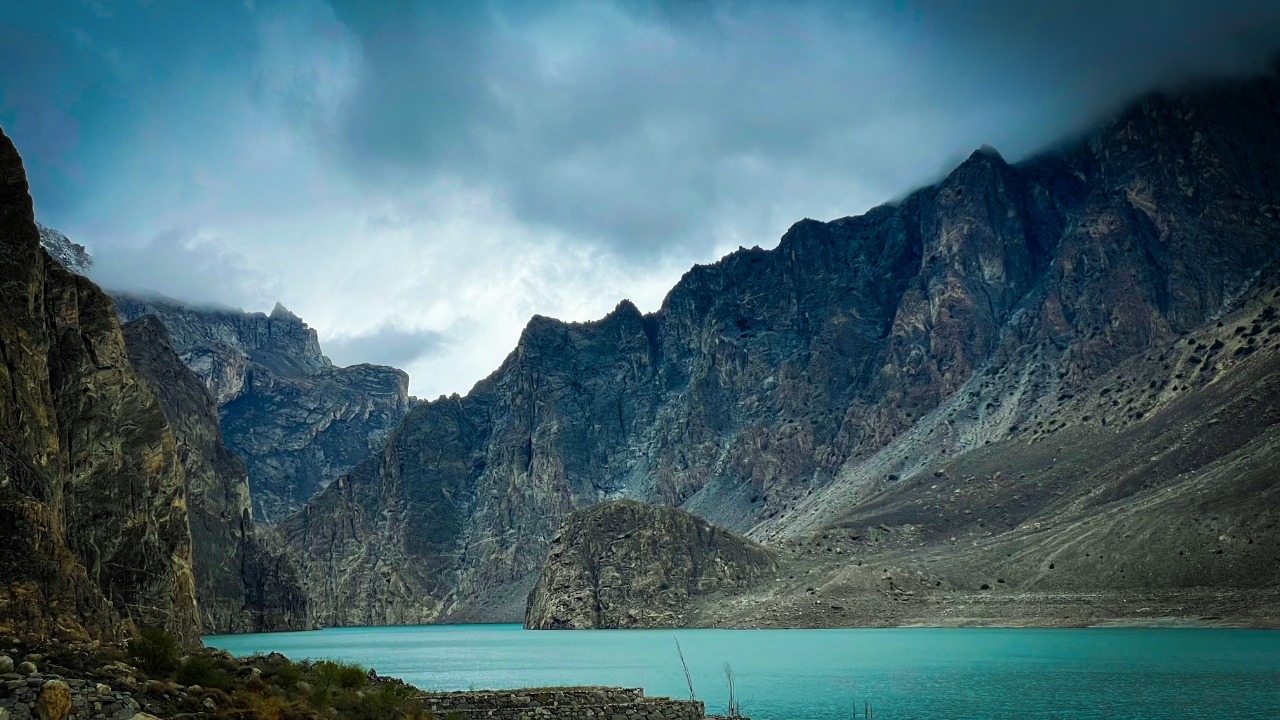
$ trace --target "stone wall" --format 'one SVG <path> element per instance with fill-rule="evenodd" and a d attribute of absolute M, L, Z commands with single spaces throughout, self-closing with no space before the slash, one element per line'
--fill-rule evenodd
<path fill-rule="evenodd" d="M 472 720 L 476 718 L 492 718 L 500 720 L 528 720 L 547 718 L 570 720 L 703 720 L 706 716 L 704 704 L 700 702 L 645 697 L 642 689 L 628 688 L 593 687 L 589 688 L 553 688 L 482 692 L 456 692 L 424 694 L 418 698 L 424 709 L 441 720 Z"/>
<path fill-rule="evenodd" d="M 39 717 L 37 708 L 42 704 L 51 708 L 68 707 L 73 717 L 82 720 L 125 720 L 136 717 L 140 706 L 129 693 L 113 691 L 109 686 L 86 680 L 64 679 L 56 675 L 34 674 L 24 677 L 14 673 L 6 673 L 0 677 L 0 720 L 32 720 Z"/>

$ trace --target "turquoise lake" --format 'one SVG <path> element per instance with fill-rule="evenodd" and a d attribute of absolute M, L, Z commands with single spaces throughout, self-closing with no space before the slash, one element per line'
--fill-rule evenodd
<path fill-rule="evenodd" d="M 574 685 L 642 686 L 649 695 L 688 696 L 673 637 L 678 638 L 693 676 L 698 699 L 706 701 L 710 712 L 723 712 L 727 695 L 723 665 L 732 664 L 744 713 L 757 720 L 848 720 L 869 701 L 878 720 L 910 719 L 929 720 L 1187 720 L 1280 720 L 1280 632 L 1207 629 L 927 629 L 526 631 L 516 624 L 325 629 L 319 631 L 206 637 L 206 644 L 240 655 L 278 651 L 292 658 L 352 660 L 430 691 Z"/>

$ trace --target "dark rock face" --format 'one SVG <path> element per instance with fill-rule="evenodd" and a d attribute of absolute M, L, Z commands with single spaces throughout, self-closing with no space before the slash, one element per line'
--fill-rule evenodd
<path fill-rule="evenodd" d="M 553 539 L 539 579 L 529 596 L 524 627 L 532 629 L 568 629 L 677 627 L 684 624 L 684 610 L 692 598 L 721 591 L 740 591 L 778 568 L 771 551 L 739 535 L 714 526 L 689 513 L 666 506 L 649 506 L 633 501 L 611 501 L 571 514 Z"/>
<path fill-rule="evenodd" d="M 177 447 L 158 401 L 130 365 L 112 301 L 88 280 L 68 272 L 42 249 L 21 159 L 10 140 L 0 133 L 0 356 L 0 533 L 0 633 L 21 637 L 112 640 L 130 636 L 139 624 L 166 628 L 187 644 L 199 644 L 199 629 L 186 509 L 186 487 Z"/>
<path fill-rule="evenodd" d="M 199 376 L 217 403 L 227 446 L 247 464 L 256 518 L 274 522 L 292 512 L 328 482 L 380 448 L 408 410 L 407 374 L 393 368 L 371 365 L 337 368 L 322 354 L 315 331 L 279 304 L 270 315 L 184 306 L 175 301 L 115 295 L 119 315 L 128 322 L 152 314 L 164 323 L 182 360 Z"/>
<path fill-rule="evenodd" d="M 775 250 L 744 250 L 685 274 L 658 311 L 645 317 L 627 302 L 601 321 L 573 325 L 535 316 L 503 366 L 465 397 L 436 401 L 410 412 L 383 451 L 322 492 L 282 529 L 308 565 L 303 574 L 325 624 L 515 618 L 560 521 L 573 511 L 618 495 L 676 506 L 756 538 L 779 541 L 816 531 L 880 486 L 991 443 L 1043 433 L 1057 408 L 1125 361 L 1213 322 L 1260 280 L 1259 271 L 1280 255 L 1280 82 L 1268 77 L 1147 98 L 1081 141 L 1014 166 L 984 147 L 938 184 L 861 216 L 792 226 Z"/>
<path fill-rule="evenodd" d="M 273 550 L 269 539 L 253 527 L 248 478 L 243 462 L 224 446 L 216 405 L 202 381 L 178 357 L 165 327 L 158 318 L 149 314 L 122 327 L 131 364 L 155 391 L 176 440 L 187 483 L 187 501 L 198 599 L 205 633 L 258 632 L 308 628 L 307 606 L 293 561 L 279 549 Z"/>

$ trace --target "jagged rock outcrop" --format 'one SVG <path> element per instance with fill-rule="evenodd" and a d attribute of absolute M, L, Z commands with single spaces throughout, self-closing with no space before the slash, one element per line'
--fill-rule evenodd
<path fill-rule="evenodd" d="M 41 245 L 51 257 L 67 270 L 78 275 L 86 275 L 92 265 L 92 259 L 84 246 L 72 241 L 64 234 L 37 222 Z"/>
<path fill-rule="evenodd" d="M 90 281 L 67 271 L 42 249 L 22 162 L 11 141 L 0 132 L 0 356 L 0 530 L 0 635 L 75 640 L 114 640 L 131 635 L 139 625 L 164 627 L 189 646 L 200 643 L 186 508 L 186 487 L 177 447 L 156 397 L 130 366 L 112 301 Z"/>
<path fill-rule="evenodd" d="M 215 404 L 203 382 L 178 357 L 164 324 L 150 314 L 123 326 L 130 363 L 155 391 L 176 440 L 187 482 L 187 501 L 197 593 L 205 633 L 259 632 L 309 628 L 307 605 L 292 558 L 263 531 L 254 531 L 248 479 L 243 462 L 224 445 Z"/>
<path fill-rule="evenodd" d="M 408 410 L 408 376 L 396 368 L 364 364 L 344 368 L 336 367 L 322 354 L 315 331 L 278 303 L 270 315 L 212 308 L 189 307 L 168 299 L 115 294 L 119 314 L 126 322 L 153 314 L 164 323 L 182 360 L 200 377 L 216 401 L 227 446 L 247 463 L 256 518 L 274 522 L 294 511 L 332 479 L 379 449 Z"/>
<path fill-rule="evenodd" d="M 747 249 L 686 273 L 655 314 L 643 315 L 627 302 L 598 322 L 571 324 L 535 316 L 502 367 L 467 394 L 416 407 L 380 453 L 325 490 L 282 529 L 307 562 L 304 574 L 326 625 L 514 618 L 560 521 L 572 511 L 618 496 L 680 506 L 720 525 L 778 543 L 821 530 L 880 489 L 950 458 L 1002 441 L 1032 441 L 1052 426 L 1055 411 L 1122 363 L 1214 322 L 1266 279 L 1258 274 L 1280 255 L 1280 84 L 1272 75 L 1146 98 L 1081 140 L 1012 166 L 990 147 L 979 150 L 939 183 L 857 217 L 793 225 L 775 250 Z"/>
<path fill-rule="evenodd" d="M 551 541 L 548 556 L 526 606 L 525 628 L 536 629 L 644 628 L 683 626 L 685 609 L 692 598 L 724 591 L 742 591 L 777 569 L 776 559 L 768 549 L 726 529 L 718 528 L 689 513 L 667 506 L 653 506 L 628 500 L 606 502 L 571 514 Z"/>

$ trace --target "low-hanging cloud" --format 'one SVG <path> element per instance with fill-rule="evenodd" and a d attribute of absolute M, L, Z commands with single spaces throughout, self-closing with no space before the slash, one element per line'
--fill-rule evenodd
<path fill-rule="evenodd" d="M 1280 7 L 1229 1 L 1023 3 L 1007 1 L 974 3 L 908 2 L 889 12 L 846 3 L 715 3 L 682 5 L 566 2 L 530 7 L 479 3 L 443 10 L 403 4 L 376 13 L 351 1 L 335 3 L 364 60 L 335 142 L 355 172 L 398 182 L 416 173 L 453 175 L 492 187 L 523 221 L 550 226 L 631 257 L 643 258 L 675 247 L 704 246 L 728 217 L 739 216 L 747 227 L 778 221 L 761 209 L 816 210 L 819 217 L 850 210 L 849 199 L 883 199 L 937 172 L 938 156 L 955 157 L 989 141 L 1016 158 L 1081 127 L 1141 91 L 1206 76 L 1259 69 L 1279 45 Z"/>
<path fill-rule="evenodd" d="M 365 362 L 370 358 L 378 358 L 379 363 L 402 368 L 439 355 L 446 350 L 447 340 L 445 333 L 435 330 L 413 330 L 387 326 L 383 326 L 370 333 L 356 336 L 328 338 L 324 344 L 325 353 L 338 365 L 343 366 Z"/>
<path fill-rule="evenodd" d="M 259 0 L 253 3 L 123 2 L 109 5 L 56 0 L 5 8 L 0 24 L 0 121 L 24 155 L 41 220 L 85 244 L 96 259 L 95 277 L 111 288 L 158 291 L 181 299 L 266 310 L 280 300 L 318 329 L 326 349 L 338 361 L 405 365 L 418 395 L 463 391 L 498 365 L 533 312 L 579 321 L 603 315 L 625 296 L 650 311 L 686 268 L 742 245 L 771 246 L 792 221 L 855 214 L 933 180 L 983 142 L 1015 160 L 1089 125 L 1138 93 L 1220 75 L 1261 70 L 1280 46 L 1280 5 L 1235 0 L 1032 3 L 998 0 L 961 3 L 908 0 L 888 6 L 829 1 L 696 3 L 627 1 L 365 3 L 354 0 Z"/>

